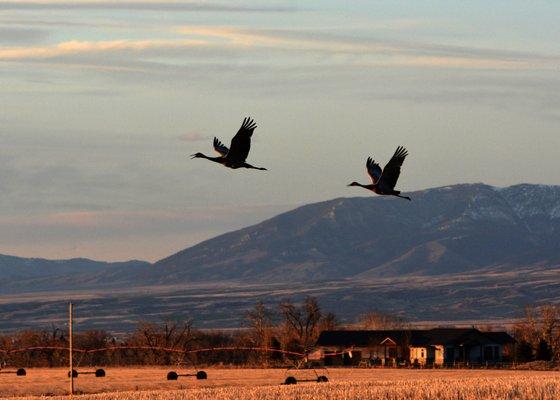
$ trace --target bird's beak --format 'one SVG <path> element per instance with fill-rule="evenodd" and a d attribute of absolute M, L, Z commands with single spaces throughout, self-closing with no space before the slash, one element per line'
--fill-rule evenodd
<path fill-rule="evenodd" d="M 190 155 L 191 160 L 192 159 L 196 158 L 196 154 L 191 154 L 193 155 Z"/>

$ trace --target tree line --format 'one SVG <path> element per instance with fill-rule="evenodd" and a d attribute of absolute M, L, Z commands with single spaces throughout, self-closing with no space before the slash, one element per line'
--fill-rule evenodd
<path fill-rule="evenodd" d="M 560 362 L 560 306 L 552 304 L 544 304 L 546 305 L 526 307 L 524 317 L 514 326 L 514 336 L 517 341 L 516 354 L 519 362 L 542 361 L 549 361 Z"/>
<path fill-rule="evenodd" d="M 229 330 L 206 330 L 196 329 L 191 319 L 181 321 L 171 320 L 159 323 L 149 322 L 140 322 L 132 333 L 117 338 L 104 330 L 91 330 L 75 332 L 73 336 L 74 348 L 87 351 L 110 348 L 112 350 L 91 352 L 75 351 L 74 362 L 77 366 L 173 365 L 179 363 L 194 365 L 213 365 L 217 364 L 266 366 L 283 365 L 291 358 L 296 359 L 297 355 L 285 354 L 277 350 L 302 354 L 307 354 L 313 347 L 321 330 L 336 329 L 340 324 L 333 313 L 323 313 L 315 297 L 308 297 L 302 302 L 297 304 L 286 300 L 273 310 L 260 301 L 245 315 L 243 329 Z M 55 367 L 68 365 L 68 333 L 66 328 L 52 326 L 48 329 L 20 331 L 12 334 L 0 334 L 0 363 L 24 367 Z M 277 352 L 236 350 L 220 351 L 209 351 L 185 354 L 190 349 L 211 349 L 220 347 L 257 348 L 276 350 Z M 31 349 L 24 352 L 17 349 Z M 160 349 L 171 349 L 175 351 L 166 351 Z"/>
<path fill-rule="evenodd" d="M 88 330 L 74 333 L 74 348 L 88 350 L 123 347 L 119 350 L 99 351 L 86 353 L 76 352 L 74 362 L 79 366 L 171 365 L 179 363 L 190 365 L 211 365 L 278 366 L 300 357 L 295 354 L 284 353 L 280 351 L 302 354 L 310 354 L 321 331 L 339 329 L 412 329 L 412 325 L 403 317 L 379 312 L 369 312 L 359 317 L 357 322 L 351 326 L 342 326 L 334 313 L 323 313 L 315 297 L 308 297 L 300 303 L 284 301 L 276 308 L 269 308 L 261 301 L 245 314 L 243 329 L 229 330 L 206 330 L 196 329 L 192 319 L 180 321 L 172 320 L 159 323 L 141 321 L 131 333 L 118 338 L 103 330 Z M 46 330 L 26 330 L 10 334 L 0 335 L 0 350 L 5 350 L 9 353 L 0 353 L 0 361 L 17 367 L 55 367 L 68 365 L 68 334 L 67 329 L 54 326 Z M 517 341 L 516 362 L 526 362 L 537 360 L 560 361 L 560 307 L 554 304 L 527 308 L 524 317 L 518 321 L 512 332 Z M 219 347 L 269 349 L 274 351 L 248 351 L 244 350 L 210 351 L 184 354 L 191 349 L 210 349 Z M 12 350 L 51 346 L 51 349 L 39 349 L 16 352 Z M 164 352 L 161 348 L 176 350 Z M 487 325 L 484 330 L 491 330 Z"/>

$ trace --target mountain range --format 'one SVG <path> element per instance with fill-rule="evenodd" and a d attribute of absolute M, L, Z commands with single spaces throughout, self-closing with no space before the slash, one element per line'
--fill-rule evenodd
<path fill-rule="evenodd" d="M 415 200 L 411 203 L 392 198 L 342 198 L 301 207 L 256 225 L 209 240 L 180 252 L 158 262 L 154 266 L 160 282 L 164 282 L 171 276 L 173 280 L 194 281 L 233 279 L 251 282 L 303 282 L 347 278 L 397 277 L 407 275 L 435 275 L 461 273 L 467 271 L 526 267 L 530 265 L 558 265 L 560 261 L 560 187 L 531 185 L 519 185 L 501 189 L 481 184 L 450 186 L 410 193 Z"/>
<path fill-rule="evenodd" d="M 152 264 L 140 261 L 105 263 L 82 259 L 56 261 L 0 256 L 0 319 L 7 308 L 13 311 L 13 300 L 29 311 L 40 294 L 54 304 L 70 297 L 83 298 L 84 293 L 90 293 L 89 300 L 82 298 L 85 309 L 99 301 L 117 305 L 130 300 L 126 314 L 132 320 L 177 316 L 184 304 L 207 326 L 233 326 L 239 323 L 239 312 L 249 307 L 249 302 L 262 297 L 272 303 L 291 296 L 297 299 L 310 292 L 322 299 L 327 308 L 340 313 L 348 320 L 371 308 L 382 308 L 399 313 L 422 310 L 421 320 L 437 319 L 510 318 L 518 314 L 525 304 L 542 301 L 557 301 L 560 286 L 560 186 L 524 184 L 501 188 L 480 184 L 461 184 L 408 193 L 414 201 L 377 197 L 341 198 L 303 206 L 252 226 L 222 235 L 188 248 Z M 480 304 L 465 303 L 465 289 L 478 291 Z M 229 299 L 211 306 L 213 300 L 204 300 L 204 294 Z M 145 311 L 153 306 L 154 296 L 165 300 L 157 310 Z M 16 296 L 23 293 L 31 300 L 27 303 Z M 93 315 L 88 321 L 94 325 L 100 323 Z M 506 294 L 496 290 L 506 284 Z M 353 296 L 362 293 L 359 305 Z M 448 309 L 440 309 L 449 300 Z M 137 304 L 135 310 L 130 310 L 130 304 Z M 110 303 L 107 298 L 119 299 Z"/>

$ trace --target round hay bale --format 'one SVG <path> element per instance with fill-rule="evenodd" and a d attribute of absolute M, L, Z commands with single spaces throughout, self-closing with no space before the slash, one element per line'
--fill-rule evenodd
<path fill-rule="evenodd" d="M 24 368 L 20 368 L 16 371 L 16 375 L 19 376 L 26 376 L 26 370 Z"/>
<path fill-rule="evenodd" d="M 178 374 L 174 371 L 170 371 L 167 375 L 167 380 L 177 380 L 178 378 Z"/>
<path fill-rule="evenodd" d="M 202 371 L 197 371 L 196 375 L 196 379 L 199 380 L 203 380 L 207 379 L 207 373 L 205 371 L 201 370 Z"/>
<path fill-rule="evenodd" d="M 318 375 L 317 381 L 318 383 L 327 382 L 329 381 L 328 377 L 327 377 L 323 375 L 319 376 Z"/>
<path fill-rule="evenodd" d="M 77 378 L 79 374 L 77 370 L 73 369 L 72 372 L 72 376 L 75 378 Z M 70 372 L 67 373 L 69 374 L 67 374 L 69 378 L 71 377 Z"/>
<path fill-rule="evenodd" d="M 297 380 L 296 378 L 292 376 L 288 376 L 285 380 L 285 385 L 288 385 L 297 384 Z"/>
<path fill-rule="evenodd" d="M 95 376 L 99 378 L 101 377 L 105 377 L 106 375 L 105 371 L 103 370 L 105 369 L 97 369 L 95 372 Z"/>

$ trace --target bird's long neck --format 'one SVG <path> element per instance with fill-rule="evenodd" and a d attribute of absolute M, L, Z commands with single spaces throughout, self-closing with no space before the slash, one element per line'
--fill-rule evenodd
<path fill-rule="evenodd" d="M 219 164 L 223 163 L 223 158 L 221 157 L 210 157 L 203 154 L 201 154 L 200 158 L 204 158 L 214 162 L 221 163 Z"/>

